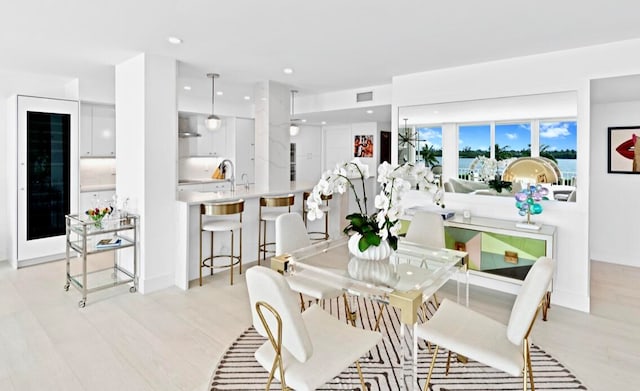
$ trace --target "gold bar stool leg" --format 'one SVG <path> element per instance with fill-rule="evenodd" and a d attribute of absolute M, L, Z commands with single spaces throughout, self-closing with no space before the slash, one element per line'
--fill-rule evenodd
<path fill-rule="evenodd" d="M 241 276 L 242 272 L 242 225 L 240 229 L 239 232 L 240 232 L 239 247 L 239 258 L 240 256 L 239 265 L 239 273 Z M 242 213 L 240 216 L 240 223 L 242 224 Z"/>
<path fill-rule="evenodd" d="M 214 275 L 213 274 L 213 260 L 214 252 L 213 254 L 214 242 L 214 236 L 213 232 L 211 232 L 210 237 L 210 255 L 211 263 L 209 268 L 210 272 L 210 276 Z"/>
<path fill-rule="evenodd" d="M 199 286 L 202 286 L 202 269 L 203 265 L 202 250 L 202 237 L 203 233 L 202 228 L 202 215 L 201 213 L 200 218 L 199 245 Z"/>
<path fill-rule="evenodd" d="M 234 266 L 233 268 L 234 262 L 234 232 L 235 231 L 231 230 L 231 249 L 230 268 L 230 285 L 233 285 L 233 274 Z"/>

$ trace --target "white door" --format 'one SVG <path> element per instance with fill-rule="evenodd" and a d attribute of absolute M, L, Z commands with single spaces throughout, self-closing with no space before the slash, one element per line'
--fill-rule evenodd
<path fill-rule="evenodd" d="M 74 101 L 22 96 L 18 96 L 17 125 L 18 161 L 17 180 L 18 188 L 17 207 L 18 211 L 17 232 L 17 256 L 18 264 L 22 261 L 56 257 L 65 253 L 64 213 L 76 213 L 78 206 L 78 149 L 78 102 Z M 51 128 L 51 135 L 48 140 L 46 132 L 39 129 Z M 49 207 L 52 213 L 47 213 Z"/>

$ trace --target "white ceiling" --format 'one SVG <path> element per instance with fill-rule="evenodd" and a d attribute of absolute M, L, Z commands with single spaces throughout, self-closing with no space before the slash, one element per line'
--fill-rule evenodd
<path fill-rule="evenodd" d="M 226 90 L 223 99 L 239 99 L 252 92 L 252 84 L 264 80 L 280 81 L 298 89 L 303 94 L 387 84 L 397 75 L 518 56 L 560 50 L 640 37 L 640 3 L 636 0 L 589 1 L 581 0 L 542 0 L 527 2 L 508 0 L 475 0 L 443 1 L 405 0 L 401 1 L 343 0 L 306 1 L 294 0 L 187 0 L 122 0 L 100 1 L 1 0 L 0 25 L 0 69 L 16 70 L 68 77 L 81 77 L 86 74 L 113 77 L 113 66 L 139 53 L 144 52 L 174 57 L 181 62 L 179 85 L 204 79 L 202 94 L 207 94 L 205 72 L 216 72 L 222 74 L 215 86 Z M 179 36 L 184 42 L 177 46 L 167 43 L 167 36 Z M 285 76 L 281 70 L 291 66 L 296 72 Z"/>

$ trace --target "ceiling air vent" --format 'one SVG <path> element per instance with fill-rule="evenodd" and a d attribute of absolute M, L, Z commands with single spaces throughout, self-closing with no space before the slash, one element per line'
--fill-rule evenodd
<path fill-rule="evenodd" d="M 372 91 L 368 92 L 356 93 L 356 102 L 363 102 L 372 101 L 373 99 L 373 92 Z"/>

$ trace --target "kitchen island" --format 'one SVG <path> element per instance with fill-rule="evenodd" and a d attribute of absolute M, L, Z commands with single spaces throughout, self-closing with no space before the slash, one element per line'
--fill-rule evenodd
<path fill-rule="evenodd" d="M 204 192 L 200 191 L 177 191 L 178 211 L 178 219 L 177 224 L 181 227 L 177 245 L 177 255 L 175 275 L 175 285 L 185 290 L 189 288 L 189 281 L 198 279 L 199 259 L 199 204 L 209 202 L 219 202 L 244 199 L 245 205 L 243 216 L 243 235 L 242 240 L 243 267 L 257 260 L 259 198 L 265 196 L 295 194 L 295 203 L 292 208 L 292 212 L 302 213 L 302 192 L 311 190 L 315 184 L 309 183 L 291 182 L 289 189 L 272 189 L 250 185 L 248 189 L 244 185 L 236 186 L 235 191 Z M 340 232 L 341 210 L 346 214 L 347 207 L 340 197 L 334 197 L 330 217 L 330 234 Z M 229 241 L 223 238 L 215 241 L 215 252 L 222 252 L 229 253 Z M 273 224 L 267 224 L 267 236 L 272 241 L 275 237 Z M 203 235 L 203 242 L 204 253 L 208 255 L 209 243 L 209 235 Z M 314 228 L 313 224 L 324 227 L 322 220 L 310 222 L 310 228 Z M 227 284 L 226 279 L 218 282 Z M 225 274 L 229 270 L 222 269 Z"/>

